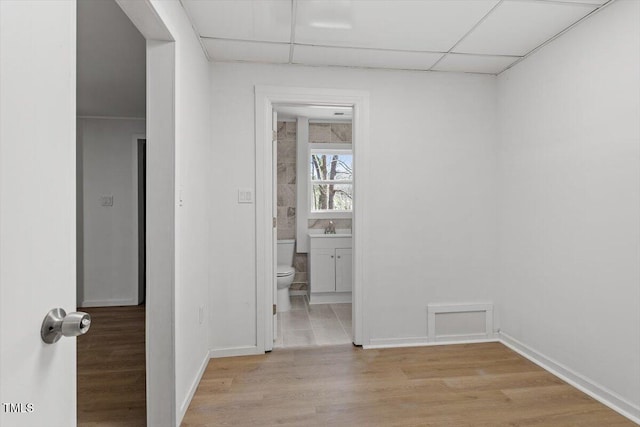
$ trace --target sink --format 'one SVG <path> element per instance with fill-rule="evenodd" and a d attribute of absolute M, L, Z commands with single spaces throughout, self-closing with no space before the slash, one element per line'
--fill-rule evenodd
<path fill-rule="evenodd" d="M 310 238 L 337 238 L 352 237 L 352 233 L 350 229 L 337 229 L 335 234 L 324 234 L 324 230 L 320 229 L 311 229 L 307 231 Z"/>

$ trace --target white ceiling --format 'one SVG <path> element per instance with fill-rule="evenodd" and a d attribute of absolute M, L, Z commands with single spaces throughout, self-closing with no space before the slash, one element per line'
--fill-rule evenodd
<path fill-rule="evenodd" d="M 243 0 L 181 0 L 211 60 L 357 67 L 468 72 L 498 74 L 543 44 L 604 5 L 609 0 Z"/>

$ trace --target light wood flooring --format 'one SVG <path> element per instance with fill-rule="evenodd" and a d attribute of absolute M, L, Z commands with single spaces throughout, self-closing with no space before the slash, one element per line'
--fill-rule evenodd
<path fill-rule="evenodd" d="M 92 316 L 92 323 L 89 333 L 77 338 L 77 403 L 78 409 L 77 418 L 79 427 L 144 427 L 146 422 L 145 371 L 145 306 L 120 307 L 80 308 Z"/>
<path fill-rule="evenodd" d="M 499 343 L 475 344 L 393 349 L 363 350 L 349 345 L 295 349 L 280 349 L 266 355 L 211 359 L 182 423 L 182 427 L 213 426 L 518 426 L 563 426 L 600 427 L 631 426 L 635 424 L 552 375 Z"/>

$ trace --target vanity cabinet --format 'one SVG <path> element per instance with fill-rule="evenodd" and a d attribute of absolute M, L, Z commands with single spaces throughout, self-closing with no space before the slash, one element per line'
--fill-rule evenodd
<path fill-rule="evenodd" d="M 353 273 L 352 268 L 352 248 L 336 248 L 335 251 L 336 257 L 335 270 L 335 288 L 336 292 L 351 292 L 352 290 Z"/>
<path fill-rule="evenodd" d="M 350 302 L 353 281 L 352 258 L 352 240 L 350 236 L 338 235 L 310 235 L 310 259 L 309 263 L 310 283 L 310 303 L 327 303 Z"/>
<path fill-rule="evenodd" d="M 310 280 L 312 285 L 312 292 L 335 292 L 336 288 L 336 268 L 335 249 L 316 248 L 315 251 L 312 247 L 311 252 L 311 258 L 310 262 L 311 276 Z"/>

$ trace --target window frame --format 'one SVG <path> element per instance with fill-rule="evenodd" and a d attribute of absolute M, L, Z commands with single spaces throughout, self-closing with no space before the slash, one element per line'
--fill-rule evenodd
<path fill-rule="evenodd" d="M 307 208 L 308 219 L 333 219 L 352 218 L 353 212 L 353 208 L 350 210 L 313 210 L 313 185 L 330 184 L 351 185 L 353 195 L 353 176 L 351 180 L 312 180 L 310 167 L 312 154 L 326 154 L 348 155 L 352 156 L 352 168 L 354 168 L 354 163 L 352 143 L 308 143 L 306 153 L 306 174 L 305 174 L 307 193 L 306 210 Z"/>

